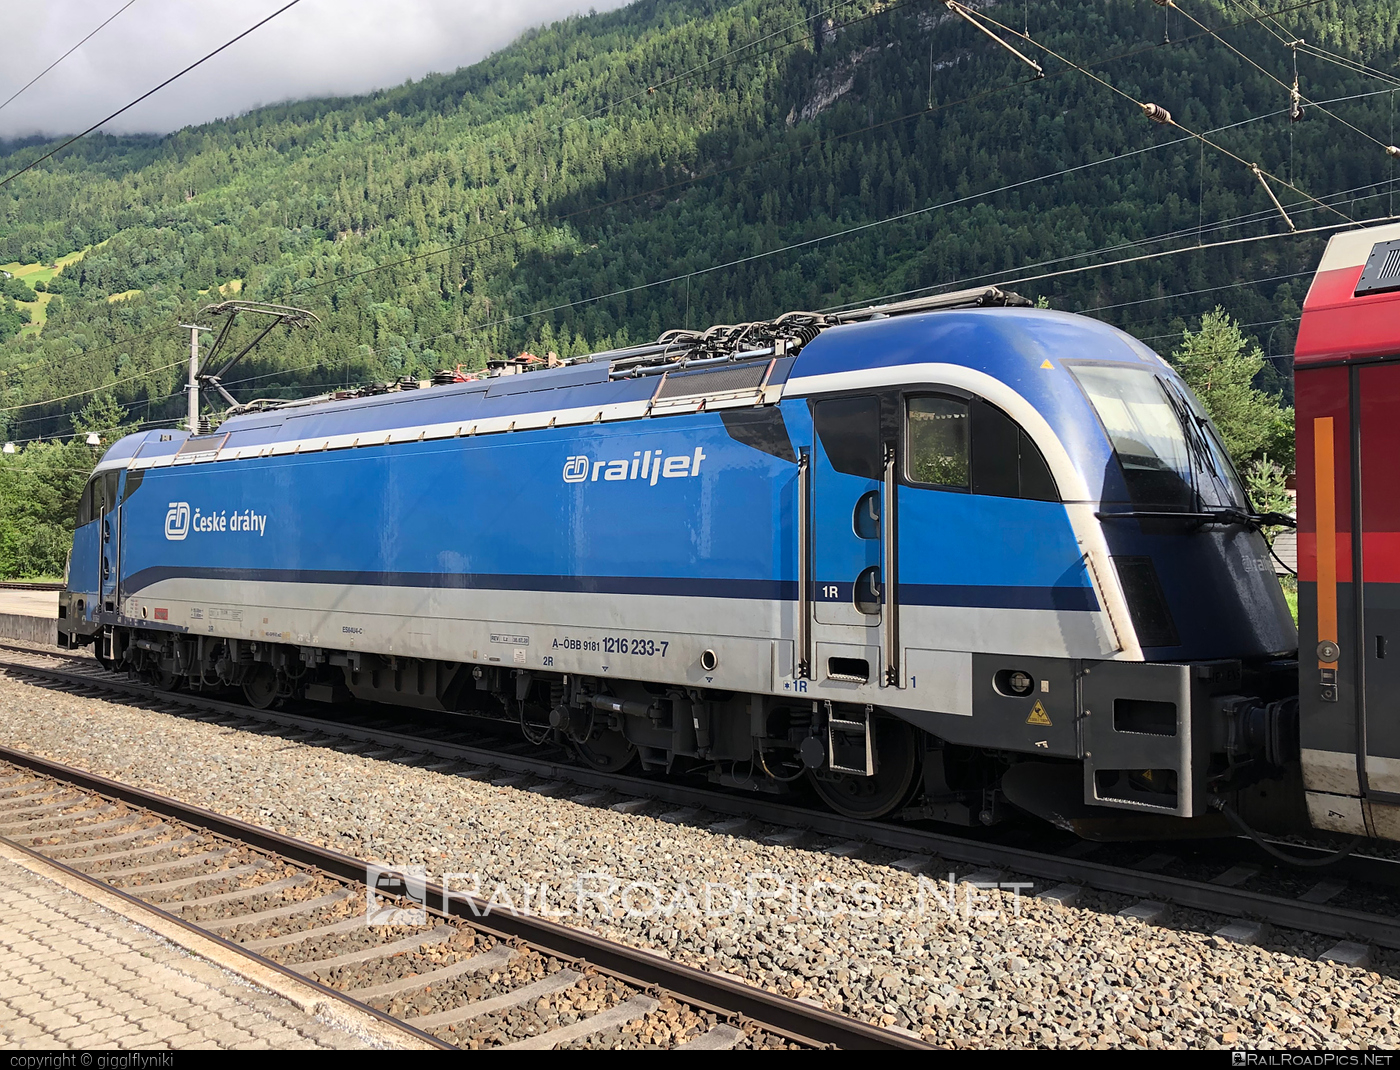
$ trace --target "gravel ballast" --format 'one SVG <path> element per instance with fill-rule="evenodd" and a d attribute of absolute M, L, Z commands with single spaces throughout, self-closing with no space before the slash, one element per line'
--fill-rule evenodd
<path fill-rule="evenodd" d="M 1070 909 L 992 888 L 969 895 L 969 884 L 949 885 L 936 859 L 925 881 L 889 865 L 898 855 L 876 849 L 859 859 L 835 857 L 818 838 L 798 848 L 757 843 L 762 828 L 735 837 L 658 819 L 664 805 L 635 815 L 296 742 L 0 678 L 0 724 L 10 745 L 385 865 L 424 865 L 433 879 L 455 872 L 454 886 L 475 887 L 496 906 L 565 912 L 555 919 L 886 1026 L 907 1029 L 947 1046 L 1354 1047 L 1400 1045 L 1400 956 L 1381 951 L 1367 971 L 1312 959 L 1335 940 L 1275 931 L 1258 946 L 1235 945 L 1209 935 L 1224 919 L 1178 911 L 1166 927 L 1115 916 L 1131 900 L 1094 893 Z M 649 1046 L 698 1025 L 663 1013 L 624 1031 L 628 1046 Z M 471 1027 L 472 1038 L 518 1036 L 510 1015 Z M 463 978 L 462 995 L 494 989 L 489 977 Z M 576 992 L 538 1011 L 569 1015 Z M 600 978 L 599 998 L 609 1002 L 613 984 Z M 579 1042 L 584 1047 L 617 1041 L 617 1034 Z M 431 957 L 461 954 L 455 942 Z M 336 939 L 335 951 L 354 946 L 356 941 Z"/>

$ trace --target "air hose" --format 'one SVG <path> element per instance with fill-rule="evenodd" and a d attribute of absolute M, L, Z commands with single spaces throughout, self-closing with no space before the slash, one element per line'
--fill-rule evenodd
<path fill-rule="evenodd" d="M 1306 859 L 1296 857 L 1281 851 L 1265 840 L 1252 828 L 1248 825 L 1240 815 L 1222 799 L 1215 799 L 1210 805 L 1221 812 L 1230 824 L 1272 857 L 1291 865 L 1310 868 L 1328 866 L 1340 861 L 1350 855 L 1363 841 L 1365 837 L 1357 835 L 1351 843 L 1331 854 L 1322 858 Z"/>

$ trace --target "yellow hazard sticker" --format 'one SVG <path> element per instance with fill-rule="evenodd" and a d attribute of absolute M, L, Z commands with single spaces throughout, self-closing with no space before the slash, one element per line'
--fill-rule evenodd
<path fill-rule="evenodd" d="M 1051 727 L 1052 723 L 1044 707 L 1041 702 L 1037 700 L 1028 717 L 1026 723 L 1032 725 Z"/>
<path fill-rule="evenodd" d="M 1047 357 L 1040 366 L 1041 369 L 1046 369 L 1053 370 L 1054 367 L 1050 360 Z"/>

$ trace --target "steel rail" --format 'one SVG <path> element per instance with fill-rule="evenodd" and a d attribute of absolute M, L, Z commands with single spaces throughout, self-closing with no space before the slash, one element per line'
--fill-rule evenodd
<path fill-rule="evenodd" d="M 1284 928 L 1361 941 L 1400 950 L 1400 919 L 1323 904 L 1308 903 L 1248 890 L 898 825 L 847 818 L 837 814 L 681 784 L 602 772 L 546 758 L 535 758 L 314 717 L 249 707 L 188 692 L 167 692 L 128 680 L 0 660 L 0 670 L 205 710 L 281 726 L 391 746 L 412 753 L 460 760 L 468 763 L 652 799 L 682 807 L 694 807 L 915 853 L 980 867 L 995 867 L 1050 881 L 1082 884 L 1097 890 L 1154 900 L 1231 917 L 1255 918 Z M 61 658 L 69 655 L 32 650 L 35 655 Z"/>
<path fill-rule="evenodd" d="M 131 906 L 159 917 L 248 960 L 265 969 L 272 970 L 301 985 L 312 988 L 320 994 L 442 1050 L 458 1050 L 454 1046 L 412 1026 L 408 1021 L 394 1017 L 354 998 L 348 993 L 332 988 L 277 962 L 165 909 L 159 904 L 142 899 L 119 887 L 109 884 L 96 876 L 74 868 L 34 848 L 1 835 L 0 842 L 10 849 L 24 854 L 63 874 L 71 880 L 80 881 L 117 897 Z M 12 764 L 21 765 L 39 771 L 33 764 L 10 757 L 24 753 L 3 748 Z"/>
<path fill-rule="evenodd" d="M 662 989 L 686 1003 L 725 1015 L 739 1015 L 764 1029 L 808 1045 L 852 1050 L 934 1050 L 934 1046 L 919 1038 L 846 1017 L 816 1005 L 770 993 L 736 979 L 696 969 L 651 952 L 622 945 L 582 929 L 563 925 L 531 915 L 493 912 L 485 899 L 455 890 L 449 897 L 441 885 L 428 883 L 429 913 L 464 921 L 472 928 L 504 940 L 521 942 L 546 955 L 580 961 L 640 987 Z M 0 744 L 0 759 L 43 775 L 321 871 L 346 882 L 364 883 L 368 862 L 142 788 Z M 324 986 L 317 987 L 402 1028 L 406 1024 Z M 306 978 L 223 939 L 224 943 L 301 981 Z M 182 920 L 186 927 L 207 936 L 213 934 Z M 47 863 L 67 867 L 32 850 Z M 94 881 L 98 886 L 121 892 L 102 881 Z"/>

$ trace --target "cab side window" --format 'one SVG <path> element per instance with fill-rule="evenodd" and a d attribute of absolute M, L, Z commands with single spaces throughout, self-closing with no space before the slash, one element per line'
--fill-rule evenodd
<path fill-rule="evenodd" d="M 101 477 L 97 476 L 88 482 L 79 500 L 76 522 L 76 527 L 81 527 L 93 521 L 100 512 Z"/>
<path fill-rule="evenodd" d="M 880 479 L 882 475 L 879 401 L 875 396 L 823 400 L 814 407 L 814 427 L 832 466 L 838 472 L 869 479 Z"/>
<path fill-rule="evenodd" d="M 970 400 L 933 395 L 909 398 L 907 409 L 907 477 L 913 482 L 969 491 L 976 494 L 1058 502 L 1059 493 L 1040 451 L 1021 428 L 1002 411 L 979 397 Z"/>
<path fill-rule="evenodd" d="M 948 397 L 929 396 L 908 399 L 908 478 L 917 482 L 968 490 L 970 465 L 969 405 L 965 401 Z"/>

